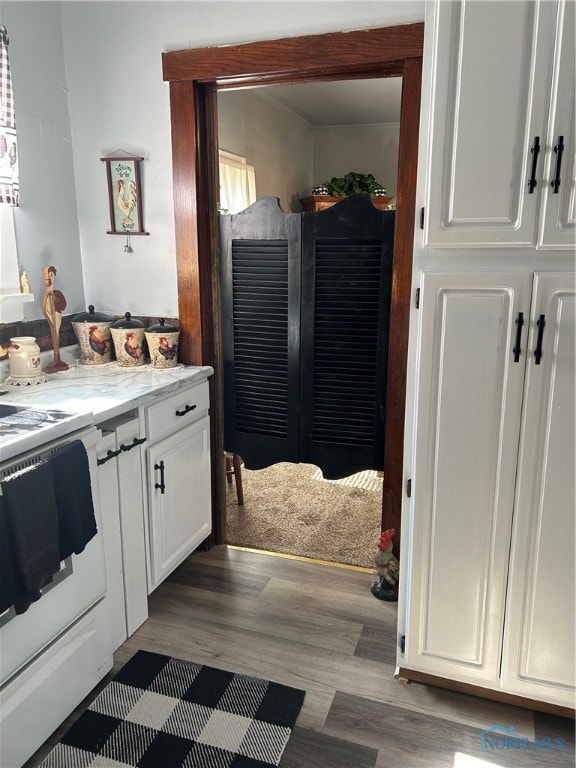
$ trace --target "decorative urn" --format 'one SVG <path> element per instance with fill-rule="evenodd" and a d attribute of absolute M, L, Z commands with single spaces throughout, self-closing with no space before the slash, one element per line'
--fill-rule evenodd
<path fill-rule="evenodd" d="M 80 350 L 79 365 L 99 365 L 109 363 L 112 358 L 112 344 L 110 328 L 113 318 L 95 310 L 94 305 L 89 305 L 88 312 L 84 312 L 77 315 L 72 319 L 72 325 L 79 343 Z"/>
<path fill-rule="evenodd" d="M 151 326 L 146 331 L 146 338 L 152 367 L 165 369 L 177 366 L 179 330 L 176 326 L 164 323 L 166 319 L 162 318 L 159 323 Z"/>
<path fill-rule="evenodd" d="M 110 328 L 115 350 L 117 365 L 124 367 L 136 367 L 145 365 L 146 360 L 144 348 L 145 338 L 145 328 L 144 323 L 136 319 L 133 319 L 130 312 L 126 312 L 123 317 L 113 323 Z"/>

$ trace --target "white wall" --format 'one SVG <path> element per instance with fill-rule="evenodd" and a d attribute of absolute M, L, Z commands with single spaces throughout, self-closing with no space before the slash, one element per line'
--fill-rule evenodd
<path fill-rule="evenodd" d="M 161 316 L 177 314 L 169 103 L 168 85 L 162 82 L 161 55 L 163 51 L 353 29 L 419 21 L 424 19 L 424 2 L 375 1 L 311 2 L 62 2 L 63 33 L 78 194 L 78 214 L 87 300 L 111 311 L 128 311 Z M 98 157 L 120 148 L 143 155 L 144 223 L 151 236 L 132 239 L 134 254 L 123 254 L 121 237 L 107 236 L 108 215 L 103 169 Z"/>
<path fill-rule="evenodd" d="M 44 293 L 43 268 L 53 264 L 57 269 L 56 287 L 64 293 L 68 303 L 65 313 L 77 313 L 85 308 L 70 124 L 62 42 L 60 4 L 47 2 L 2 2 L 0 20 L 7 28 L 10 40 L 9 53 L 15 100 L 20 176 L 20 207 L 13 209 L 20 268 L 27 271 L 35 302 L 23 305 L 26 320 L 42 319 L 41 303 Z M 80 182 L 79 194 L 86 191 Z"/>
<path fill-rule="evenodd" d="M 395 197 L 397 188 L 397 171 L 399 140 L 399 125 L 374 125 L 372 126 L 341 126 L 315 127 L 314 132 L 314 184 L 319 184 L 335 176 L 341 176 L 350 171 L 361 173 L 372 173 L 375 177 L 386 189 L 389 196 Z"/>
<path fill-rule="evenodd" d="M 223 91 L 218 94 L 219 144 L 221 149 L 243 156 L 255 169 L 257 199 L 267 196 L 279 197 L 281 209 L 287 212 L 302 210 L 297 198 L 308 194 L 312 185 L 312 166 L 313 130 L 307 122 L 265 96 L 260 90 L 240 90 L 236 91 Z"/>
<path fill-rule="evenodd" d="M 117 2 L 49 1 L 36 3 L 16 1 L 2 3 L 2 17 L 13 39 L 14 79 L 33 125 L 35 115 L 46 115 L 46 100 L 51 93 L 57 106 L 25 144 L 30 161 L 22 162 L 23 182 L 31 173 L 37 193 L 34 204 L 19 222 L 18 237 L 22 261 L 35 283 L 39 265 L 47 260 L 59 266 L 59 287 L 68 298 L 71 312 L 92 303 L 105 312 L 176 316 L 177 296 L 173 213 L 169 97 L 168 85 L 162 81 L 162 51 L 175 50 L 423 21 L 425 3 L 400 0 L 305 2 Z M 123 253 L 124 237 L 108 235 L 109 219 L 104 166 L 99 159 L 117 150 L 143 156 L 144 225 L 151 235 L 132 238 L 133 254 Z M 75 209 L 69 151 L 70 136 L 72 143 L 77 200 Z M 76 259 L 78 231 L 85 293 L 81 286 L 80 261 Z M 58 25 L 61 12 L 65 74 L 62 70 L 62 52 Z M 70 118 L 69 130 L 65 107 L 66 94 Z"/>

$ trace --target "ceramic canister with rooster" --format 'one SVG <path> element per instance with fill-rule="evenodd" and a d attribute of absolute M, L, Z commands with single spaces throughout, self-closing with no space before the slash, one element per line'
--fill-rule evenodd
<path fill-rule="evenodd" d="M 79 343 L 80 350 L 79 365 L 98 365 L 108 363 L 112 360 L 112 343 L 110 329 L 113 318 L 99 312 L 96 312 L 93 305 L 89 305 L 88 312 L 83 312 L 73 317 L 72 325 Z"/>
<path fill-rule="evenodd" d="M 117 365 L 124 367 L 135 367 L 144 365 L 146 363 L 145 352 L 145 325 L 140 321 L 131 317 L 130 312 L 126 312 L 123 318 L 118 320 L 112 324 L 110 329 L 112 336 L 116 357 Z"/>
<path fill-rule="evenodd" d="M 166 323 L 163 317 L 158 324 L 151 325 L 146 332 L 146 337 L 152 368 L 169 368 L 177 366 L 179 329 L 172 325 Z"/>

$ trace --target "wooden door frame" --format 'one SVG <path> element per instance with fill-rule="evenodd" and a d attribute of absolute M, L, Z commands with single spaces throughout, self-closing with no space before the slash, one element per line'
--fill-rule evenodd
<path fill-rule="evenodd" d="M 395 527 L 397 534 L 395 544 L 399 546 L 401 500 L 403 485 L 403 447 L 409 314 L 414 236 L 417 159 L 424 23 L 280 39 L 227 46 L 167 52 L 163 54 L 163 79 L 170 83 L 170 100 L 178 293 L 181 336 L 180 347 L 181 359 L 188 365 L 212 365 L 216 373 L 210 378 L 213 510 L 212 543 L 225 543 L 225 477 L 223 453 L 223 390 L 218 259 L 217 166 L 218 150 L 216 96 L 219 89 L 335 80 L 403 76 L 398 167 L 398 178 L 386 406 L 382 528 Z"/>

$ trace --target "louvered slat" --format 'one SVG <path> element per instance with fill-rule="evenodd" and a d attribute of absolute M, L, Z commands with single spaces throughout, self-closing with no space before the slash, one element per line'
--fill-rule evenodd
<path fill-rule="evenodd" d="M 288 243 L 284 240 L 232 240 L 233 318 L 235 389 L 236 402 L 235 427 L 236 431 L 284 438 L 287 434 L 288 325 Z"/>
<path fill-rule="evenodd" d="M 373 446 L 377 371 L 377 352 L 382 252 L 380 240 L 357 240 L 344 242 L 327 239 L 316 239 L 314 345 L 313 437 L 314 442 L 325 442 L 334 444 L 368 446 Z"/>

